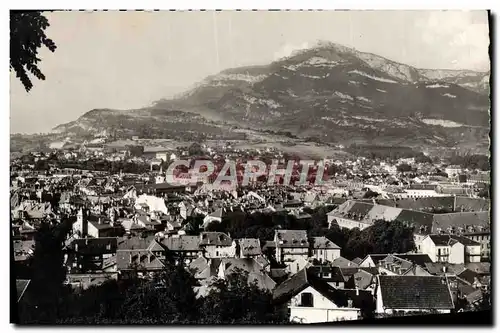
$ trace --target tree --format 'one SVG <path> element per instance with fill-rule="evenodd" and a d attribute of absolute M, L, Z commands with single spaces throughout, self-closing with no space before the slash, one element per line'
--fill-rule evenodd
<path fill-rule="evenodd" d="M 40 80 L 45 80 L 45 76 L 38 67 L 38 63 L 42 60 L 38 56 L 38 51 L 40 47 L 45 46 L 52 52 L 56 51 L 56 46 L 54 42 L 45 35 L 45 30 L 49 25 L 47 18 L 43 15 L 41 11 L 10 11 L 10 70 L 14 71 L 28 93 L 33 86 L 32 82 L 28 74 L 30 73 Z"/>
<path fill-rule="evenodd" d="M 64 285 L 66 277 L 66 271 L 63 265 L 64 256 L 63 253 L 63 242 L 66 236 L 66 232 L 67 225 L 63 224 L 56 226 L 52 226 L 44 222 L 41 225 L 35 237 L 35 249 L 30 266 L 32 272 L 32 276 L 30 284 L 30 294 L 20 311 L 20 319 L 22 323 L 54 323 L 56 319 L 62 316 L 64 311 L 63 301 L 67 291 Z"/>
<path fill-rule="evenodd" d="M 167 263 L 165 269 L 157 274 L 150 280 L 144 280 L 140 282 L 138 286 L 127 291 L 120 315 L 120 319 L 134 318 L 139 319 L 143 322 L 154 321 L 165 324 L 179 321 L 189 322 L 198 318 L 197 313 L 197 302 L 193 288 L 194 280 L 192 276 L 180 265 L 174 265 Z"/>
<path fill-rule="evenodd" d="M 484 198 L 488 198 L 490 197 L 489 192 L 490 194 L 490 190 L 489 187 L 485 187 L 487 188 L 483 188 L 478 194 L 479 197 Z"/>
<path fill-rule="evenodd" d="M 373 191 L 369 189 L 368 190 L 364 195 L 363 198 L 368 199 L 374 198 L 378 196 L 380 194 L 378 193 Z"/>
<path fill-rule="evenodd" d="M 248 273 L 241 271 L 237 271 L 224 279 L 219 279 L 210 285 L 211 289 L 207 296 L 203 297 L 201 301 L 200 313 L 201 323 L 206 324 L 274 324 L 286 322 L 286 318 L 282 317 L 280 312 L 275 309 L 272 302 L 272 296 L 270 292 L 261 289 L 253 283 L 249 283 L 248 278 Z"/>
<path fill-rule="evenodd" d="M 202 155 L 203 153 L 203 151 L 200 144 L 196 142 L 195 142 L 188 148 L 188 152 L 190 156 Z"/>
<path fill-rule="evenodd" d="M 419 153 L 415 158 L 415 162 L 418 163 L 431 163 L 433 162 L 431 158 L 428 156 L 422 153 Z"/>

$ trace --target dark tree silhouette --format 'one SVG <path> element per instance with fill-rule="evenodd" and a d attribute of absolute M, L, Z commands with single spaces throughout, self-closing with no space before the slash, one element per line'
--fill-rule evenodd
<path fill-rule="evenodd" d="M 47 47 L 50 51 L 54 52 L 56 48 L 55 43 L 45 35 L 45 30 L 49 25 L 48 21 L 41 11 L 10 11 L 10 70 L 14 70 L 17 76 L 25 88 L 28 92 L 32 89 L 33 85 L 28 73 L 30 73 L 40 80 L 45 80 L 45 76 L 38 67 L 38 63 L 42 60 L 38 56 L 38 50 L 43 46 Z"/>

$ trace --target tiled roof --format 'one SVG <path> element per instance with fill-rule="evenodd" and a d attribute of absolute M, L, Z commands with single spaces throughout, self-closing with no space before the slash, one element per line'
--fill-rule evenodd
<path fill-rule="evenodd" d="M 351 261 L 358 265 L 360 265 L 362 262 L 364 260 L 358 257 L 355 258 Z"/>
<path fill-rule="evenodd" d="M 443 263 L 435 262 L 437 263 L 430 262 L 426 262 L 423 267 L 431 274 L 434 275 L 453 274 L 457 274 L 464 270 L 465 266 L 462 264 L 455 264 Z"/>
<path fill-rule="evenodd" d="M 469 269 L 482 275 L 489 275 L 491 271 L 490 270 L 491 264 L 487 262 L 476 262 L 474 263 L 468 263 L 465 265 L 467 269 Z"/>
<path fill-rule="evenodd" d="M 401 209 L 388 206 L 378 205 L 373 205 L 373 207 L 367 214 L 365 218 L 371 221 L 382 220 L 388 221 L 392 221 L 401 213 Z"/>
<path fill-rule="evenodd" d="M 360 269 L 353 275 L 354 279 L 355 287 L 363 290 L 369 287 L 373 282 L 375 278 L 374 275 L 362 269 Z"/>
<path fill-rule="evenodd" d="M 480 243 L 477 242 L 472 240 L 465 237 L 454 235 L 439 235 L 433 234 L 428 236 L 431 238 L 435 245 L 439 246 L 452 245 L 456 242 L 460 242 L 462 244 L 466 246 L 480 246 Z"/>
<path fill-rule="evenodd" d="M 276 285 L 276 282 L 269 277 L 266 273 L 262 272 L 251 272 L 248 276 L 248 282 L 251 283 L 255 283 L 259 289 L 270 291 L 274 289 Z"/>
<path fill-rule="evenodd" d="M 475 272 L 468 269 L 464 269 L 460 274 L 457 274 L 457 278 L 458 277 L 467 282 L 471 284 L 473 284 L 475 280 L 475 279 L 479 277 L 479 274 Z"/>
<path fill-rule="evenodd" d="M 239 239 L 238 242 L 240 248 L 241 254 L 241 255 L 246 256 L 251 256 L 258 255 L 262 253 L 259 239 L 247 238 L 243 238 L 245 239 Z"/>
<path fill-rule="evenodd" d="M 124 270 L 131 269 L 133 265 L 137 265 L 139 268 L 149 270 L 159 270 L 163 268 L 164 264 L 155 256 L 147 250 L 121 250 L 117 251 L 116 262 L 118 270 Z"/>
<path fill-rule="evenodd" d="M 101 238 L 92 238 L 76 239 L 67 247 L 80 254 L 93 255 L 108 253 L 114 253 L 117 251 L 118 245 L 117 246 L 118 241 L 116 237 L 105 237 Z"/>
<path fill-rule="evenodd" d="M 354 267 L 358 267 L 359 265 L 347 259 L 342 257 L 337 257 L 332 263 L 333 266 L 336 266 L 341 268 Z"/>
<path fill-rule="evenodd" d="M 258 272 L 262 269 L 260 265 L 252 258 L 222 258 L 220 265 L 222 265 L 222 269 L 223 269 L 226 276 L 232 273 L 236 272 L 236 270 L 242 270 L 248 272 Z"/>
<path fill-rule="evenodd" d="M 286 247 L 291 248 L 289 247 L 304 248 L 309 248 L 309 243 L 307 239 L 307 234 L 305 230 L 275 230 L 275 240 L 277 239 L 276 247 Z"/>
<path fill-rule="evenodd" d="M 435 214 L 433 218 L 432 232 L 437 232 L 438 228 L 445 232 L 450 228 L 453 227 L 457 228 L 461 227 L 465 229 L 468 226 L 480 226 L 489 227 L 490 223 L 490 211 L 483 211 L 481 212 L 465 212 L 445 214 Z"/>
<path fill-rule="evenodd" d="M 182 235 L 178 237 L 169 237 L 162 240 L 162 244 L 166 246 L 170 251 L 188 251 L 192 252 L 200 250 L 200 238 L 197 236 L 192 236 Z"/>
<path fill-rule="evenodd" d="M 327 265 L 316 265 L 308 268 L 308 273 L 312 274 L 321 279 L 328 282 L 345 282 L 345 278 L 343 274 L 341 269 L 339 267 Z"/>
<path fill-rule="evenodd" d="M 420 233 L 427 234 L 431 232 L 433 220 L 433 214 L 414 211 L 403 209 L 395 220 L 407 225 L 413 226 L 416 233 Z"/>
<path fill-rule="evenodd" d="M 323 236 L 321 237 L 314 237 L 313 240 L 312 248 L 315 249 L 340 249 L 340 247 L 325 237 Z"/>
<path fill-rule="evenodd" d="M 148 249 L 149 245 L 150 245 L 152 240 L 154 240 L 154 236 L 149 236 L 145 238 L 141 237 L 129 237 L 125 236 L 117 239 L 117 244 L 118 250 L 130 250 L 134 249 L 135 250 L 140 249 L 144 250 Z"/>
<path fill-rule="evenodd" d="M 450 291 L 448 285 L 447 279 L 443 277 L 429 276 L 394 276 L 378 275 L 381 291 L 383 306 L 387 309 L 453 309 L 454 307 Z"/>
<path fill-rule="evenodd" d="M 459 197 L 455 197 L 455 210 L 458 211 L 473 211 L 477 212 L 482 211 L 489 211 L 490 209 L 491 204 L 490 200 L 478 198 Z"/>
<path fill-rule="evenodd" d="M 232 244 L 232 240 L 227 234 L 220 232 L 201 232 L 200 235 L 200 246 L 212 245 L 219 246 L 231 246 Z"/>

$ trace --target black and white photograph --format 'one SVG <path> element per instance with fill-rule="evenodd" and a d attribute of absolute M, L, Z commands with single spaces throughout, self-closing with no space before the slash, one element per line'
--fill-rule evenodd
<path fill-rule="evenodd" d="M 10 111 L 9 193 L 10 207 L 10 322 L 16 326 L 63 325 L 362 325 L 446 323 L 492 325 L 492 213 L 491 194 L 492 98 L 491 90 L 492 12 L 481 10 L 222 10 L 10 10 Z"/>

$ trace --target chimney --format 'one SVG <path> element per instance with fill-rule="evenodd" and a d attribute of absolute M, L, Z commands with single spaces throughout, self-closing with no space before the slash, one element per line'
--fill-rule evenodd
<path fill-rule="evenodd" d="M 359 296 L 359 291 L 358 287 L 355 288 L 356 292 L 356 296 Z"/>
<path fill-rule="evenodd" d="M 78 252 L 78 244 L 75 244 L 75 252 Z"/>
<path fill-rule="evenodd" d="M 347 308 L 348 306 L 348 308 L 352 308 L 353 306 L 353 300 L 349 299 L 348 302 Z"/>
<path fill-rule="evenodd" d="M 102 224 L 102 220 L 101 217 L 99 217 L 98 222 L 99 225 Z"/>

